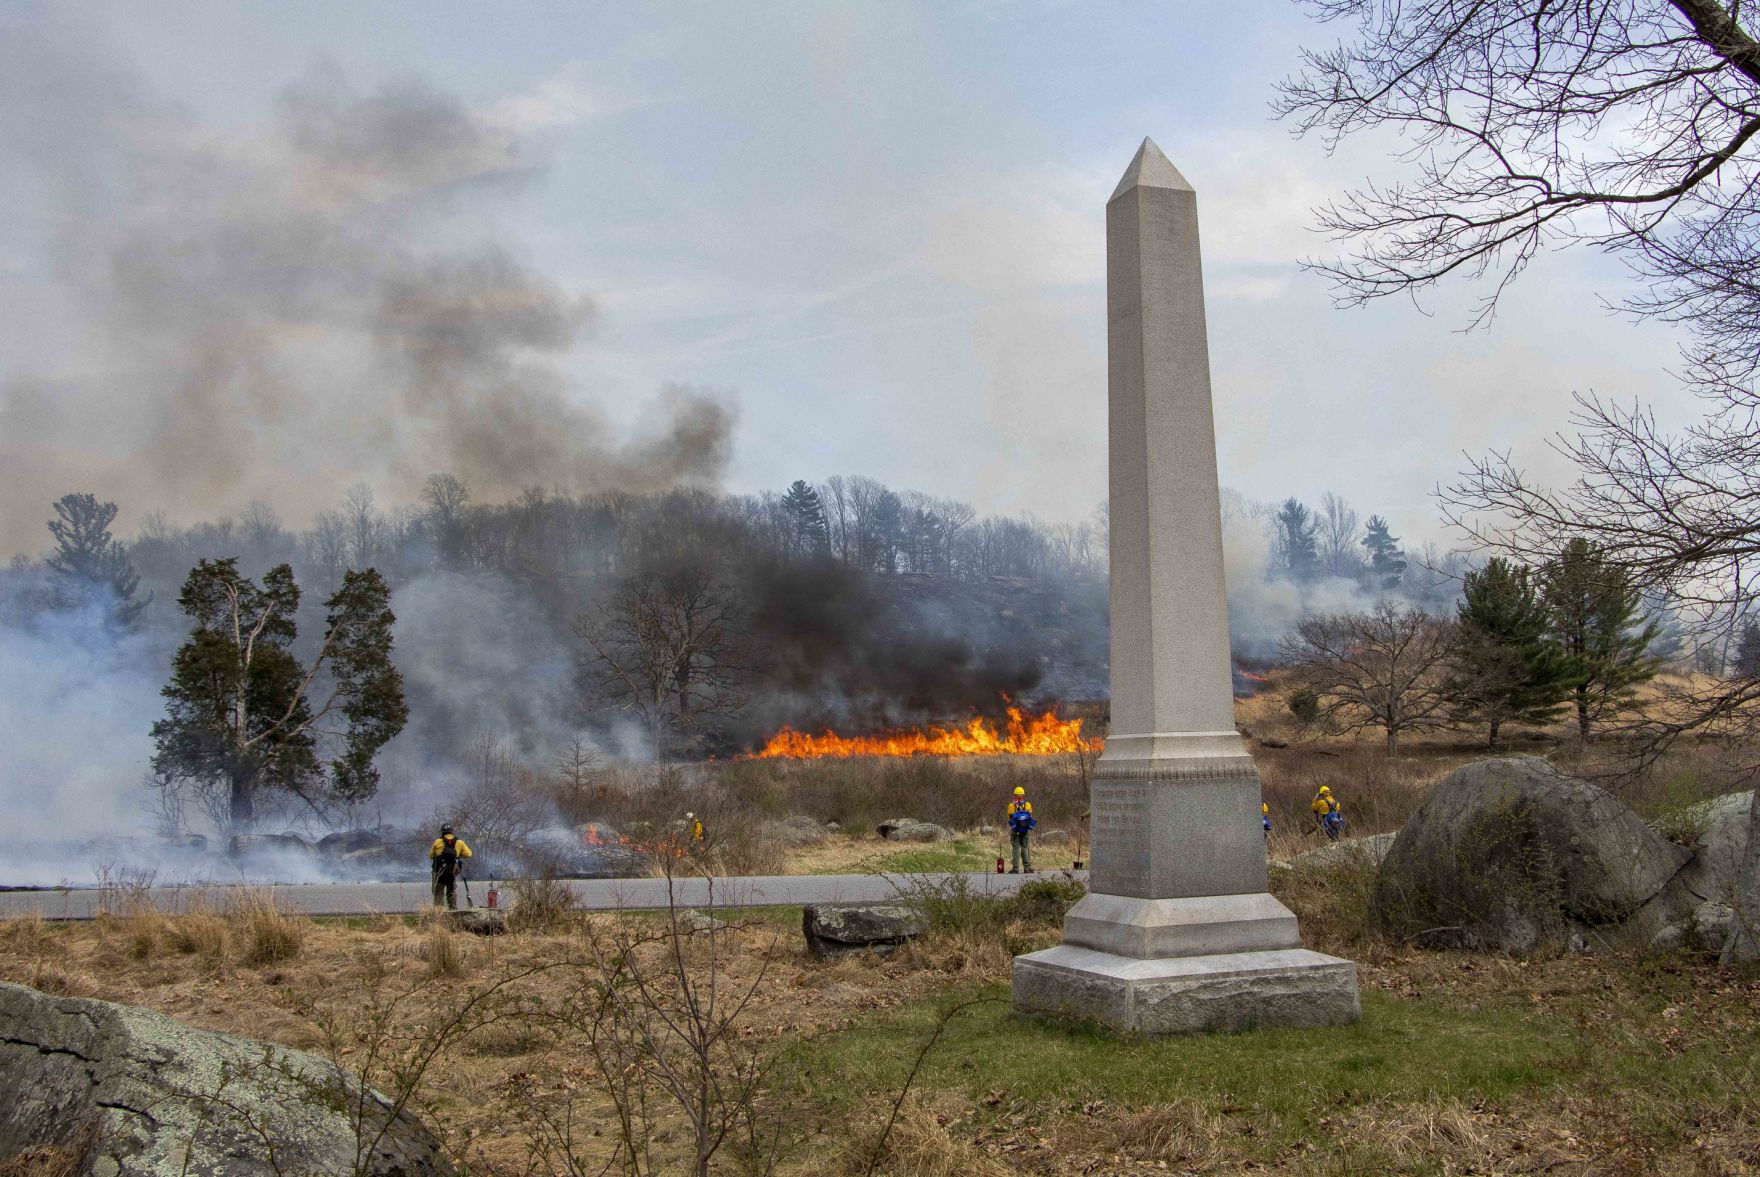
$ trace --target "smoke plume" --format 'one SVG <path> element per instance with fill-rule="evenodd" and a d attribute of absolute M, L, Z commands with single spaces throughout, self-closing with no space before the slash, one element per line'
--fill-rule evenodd
<path fill-rule="evenodd" d="M 337 487 L 364 482 L 405 500 L 435 471 L 457 475 L 478 497 L 501 497 L 538 484 L 585 492 L 715 484 L 727 462 L 732 410 L 718 398 L 682 388 L 666 389 L 644 435 L 621 440 L 573 383 L 564 363 L 598 317 L 593 299 L 549 280 L 496 239 L 495 216 L 544 175 L 540 151 L 516 126 L 416 80 L 361 88 L 335 70 L 317 69 L 282 89 L 266 116 L 245 125 L 211 125 L 158 101 L 87 34 L 47 20 L 17 20 L 0 27 L 0 150 L 21 165 L 3 184 L 12 202 L 56 215 L 24 218 L 14 226 L 29 261 L 0 285 L 0 310 L 47 329 L 24 334 L 0 387 L 0 493 L 9 504 L 48 503 L 70 489 L 90 489 L 123 504 L 126 522 L 145 502 L 187 519 L 265 499 L 296 519 L 325 506 Z M 42 537 L 37 512 L 8 510 L 0 537 L 8 551 L 36 550 Z"/>

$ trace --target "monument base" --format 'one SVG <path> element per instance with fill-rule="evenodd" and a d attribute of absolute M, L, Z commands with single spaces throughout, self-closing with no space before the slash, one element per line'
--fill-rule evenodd
<path fill-rule="evenodd" d="M 1114 1029 L 1159 1035 L 1228 1032 L 1257 1028 L 1312 1028 L 1352 1024 L 1362 1017 L 1353 962 L 1298 948 L 1154 959 L 1135 958 L 1065 944 L 1014 959 L 1012 991 L 1015 1008 L 1024 1013 L 1054 1014 L 1098 1022 Z"/>

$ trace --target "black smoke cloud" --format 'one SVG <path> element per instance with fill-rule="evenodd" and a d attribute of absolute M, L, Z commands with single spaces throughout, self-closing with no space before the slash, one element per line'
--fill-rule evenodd
<path fill-rule="evenodd" d="M 30 263 L 0 286 L 0 309 L 54 306 L 56 330 L 13 347 L 0 393 L 0 491 L 7 503 L 48 503 L 71 488 L 89 488 L 135 512 L 145 503 L 191 519 L 263 498 L 296 520 L 330 504 L 338 487 L 362 481 L 405 500 L 436 470 L 455 474 L 483 499 L 534 486 L 640 492 L 717 483 L 727 462 L 733 411 L 721 399 L 684 389 L 666 390 L 640 437 L 620 438 L 570 378 L 563 363 L 598 318 L 593 299 L 548 280 L 496 238 L 496 219 L 545 173 L 541 153 L 517 130 L 418 80 L 361 87 L 334 69 L 316 68 L 282 89 L 267 115 L 253 125 L 211 125 L 155 99 L 90 33 L 39 15 L 0 19 L 0 148 L 18 167 L 0 184 L 19 216 L 8 236 Z M 6 511 L 0 542 L 14 552 L 39 546 L 37 512 Z"/>
<path fill-rule="evenodd" d="M 800 728 L 834 727 L 865 731 L 953 719 L 974 713 L 1000 714 L 1005 699 L 1038 702 L 1105 697 L 1105 584 L 1058 579 L 1035 583 L 972 584 L 910 576 L 867 576 L 841 563 L 828 561 L 759 565 L 748 572 L 754 634 L 772 658 L 768 677 L 777 689 L 758 700 L 747 716 L 746 740 L 760 740 L 785 723 Z"/>

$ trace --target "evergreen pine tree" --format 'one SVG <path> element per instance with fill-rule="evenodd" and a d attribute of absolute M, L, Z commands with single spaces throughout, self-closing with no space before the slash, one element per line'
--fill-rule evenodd
<path fill-rule="evenodd" d="M 287 564 L 269 570 L 260 586 L 238 573 L 235 558 L 199 562 L 186 579 L 178 602 L 195 627 L 173 658 L 171 678 L 162 692 L 167 701 L 167 717 L 153 725 L 153 771 L 161 778 L 224 791 L 233 825 L 248 826 L 256 819 L 256 801 L 265 789 L 282 789 L 312 802 L 365 800 L 377 790 L 378 776 L 373 761 L 379 749 L 402 729 L 408 714 L 400 675 L 390 660 L 392 622 L 388 586 L 375 570 L 346 572 L 340 590 L 327 601 L 327 630 L 313 665 L 306 666 L 292 653 L 300 593 Z M 336 714 L 344 721 L 327 779 L 318 759 L 319 722 Z M 315 709 L 306 695 L 321 669 L 329 670 L 330 687 L 327 699 Z"/>
<path fill-rule="evenodd" d="M 816 490 L 804 480 L 797 480 L 790 485 L 780 504 L 790 520 L 790 545 L 794 552 L 819 557 L 828 556 L 830 549 L 829 527 L 822 502 Z"/>
<path fill-rule="evenodd" d="M 1634 686 L 1655 676 L 1659 665 L 1648 652 L 1659 631 L 1657 623 L 1641 614 L 1641 595 L 1624 569 L 1607 560 L 1603 552 L 1582 538 L 1571 540 L 1541 571 L 1542 596 L 1548 611 L 1552 635 L 1568 661 L 1570 694 L 1574 703 L 1580 738 L 1589 739 L 1593 722 L 1620 711 L 1635 695 Z"/>
<path fill-rule="evenodd" d="M 884 488 L 876 499 L 871 522 L 876 569 L 884 573 L 896 572 L 899 550 L 904 538 L 904 512 L 902 502 L 896 493 Z"/>
<path fill-rule="evenodd" d="M 1736 677 L 1749 678 L 1760 677 L 1760 622 L 1749 620 L 1742 626 L 1733 660 L 1732 672 Z"/>
<path fill-rule="evenodd" d="M 1319 563 L 1315 520 L 1307 507 L 1292 497 L 1283 503 L 1276 517 L 1277 551 L 1280 565 L 1290 578 L 1299 582 L 1311 580 L 1318 571 Z"/>
<path fill-rule="evenodd" d="M 1489 746 L 1496 747 L 1501 727 L 1506 723 L 1543 724 L 1553 721 L 1569 688 L 1572 668 L 1550 637 L 1548 613 L 1532 581 L 1529 569 L 1498 557 L 1489 561 L 1482 569 L 1465 573 L 1463 599 L 1457 606 L 1458 628 L 1457 643 L 1446 689 L 1456 701 L 1456 716 L 1463 720 L 1483 722 L 1489 727 Z"/>
<path fill-rule="evenodd" d="M 1406 568 L 1406 560 L 1396 537 L 1391 535 L 1387 521 L 1377 515 L 1371 517 L 1365 525 L 1366 533 L 1362 543 L 1370 551 L 1369 574 L 1378 586 L 1384 589 L 1398 588 Z"/>
<path fill-rule="evenodd" d="M 91 493 L 65 495 L 53 505 L 57 518 L 47 524 L 57 548 L 45 561 L 57 576 L 56 603 L 64 608 L 102 601 L 110 608 L 112 621 L 120 627 L 132 627 L 151 600 L 151 594 L 136 600 L 139 577 L 121 545 L 111 537 L 110 526 L 119 510 L 113 502 L 100 503 Z"/>

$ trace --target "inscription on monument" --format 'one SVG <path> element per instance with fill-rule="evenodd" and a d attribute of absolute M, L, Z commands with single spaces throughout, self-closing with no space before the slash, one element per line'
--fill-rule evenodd
<path fill-rule="evenodd" d="M 1090 821 L 1097 889 L 1110 894 L 1145 894 L 1149 883 L 1152 785 L 1097 782 L 1092 786 Z"/>

